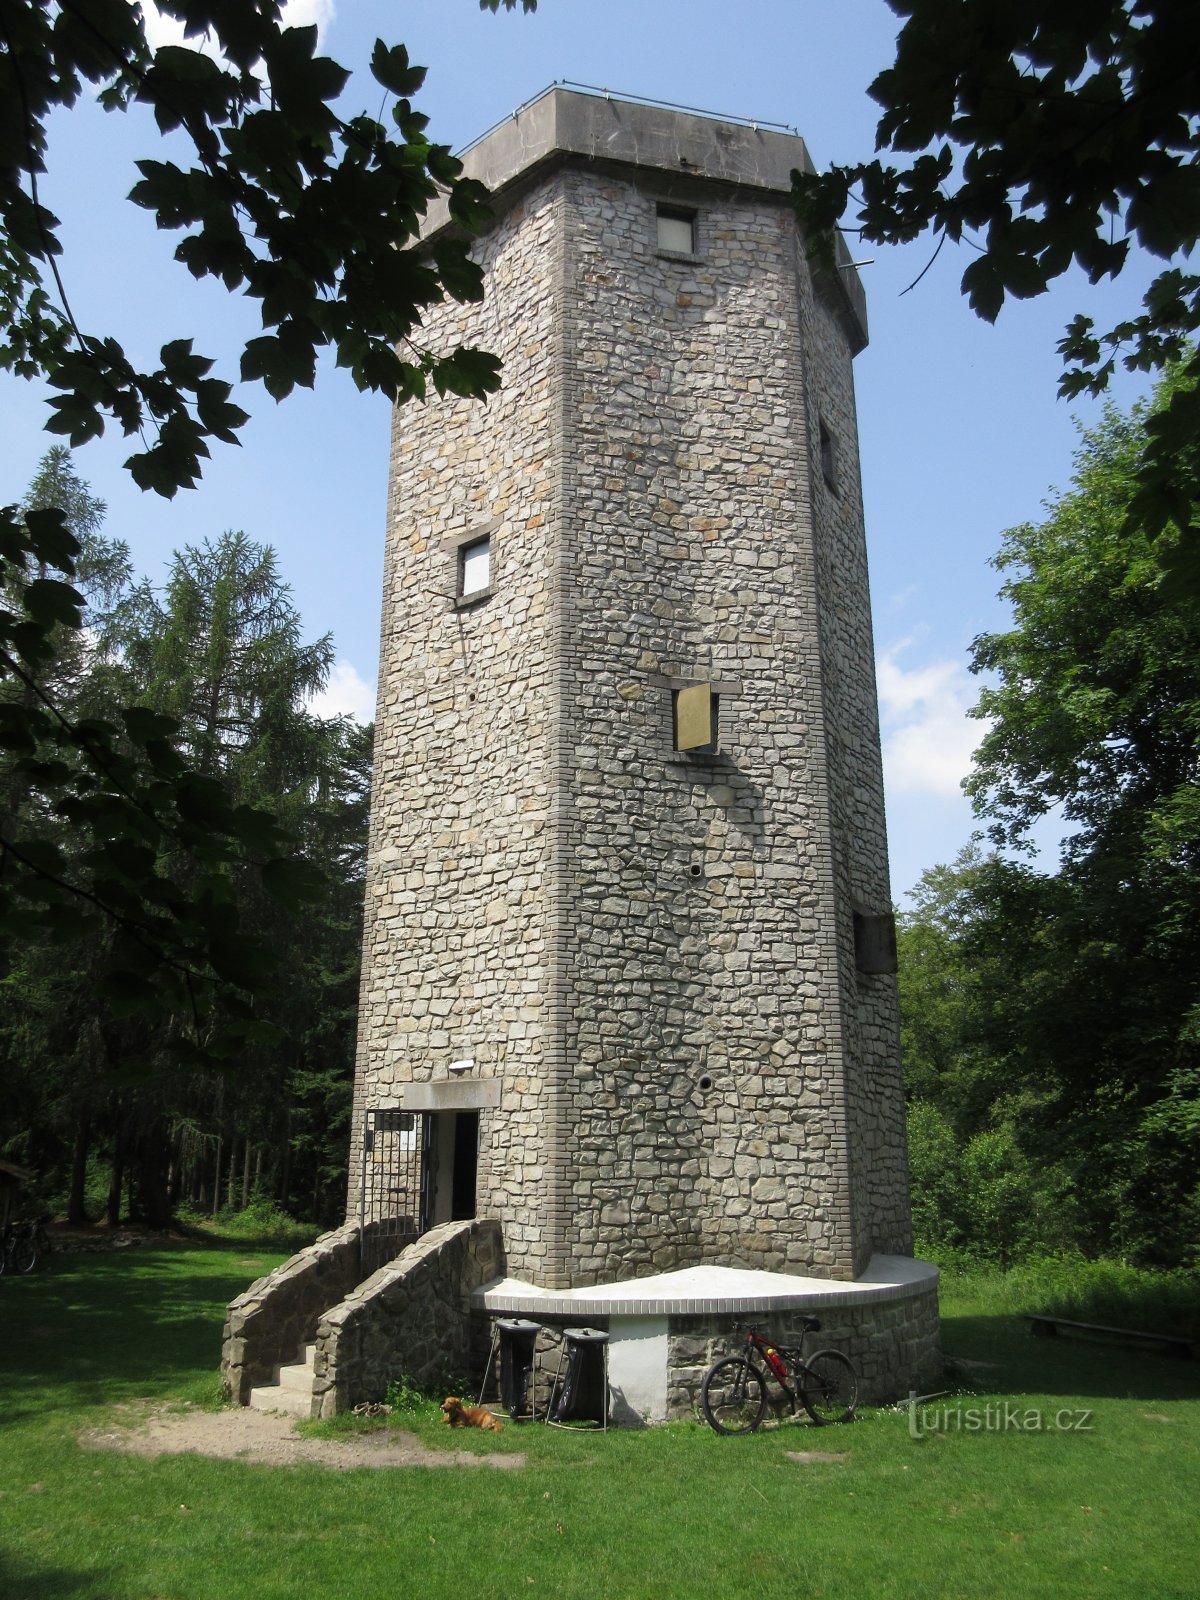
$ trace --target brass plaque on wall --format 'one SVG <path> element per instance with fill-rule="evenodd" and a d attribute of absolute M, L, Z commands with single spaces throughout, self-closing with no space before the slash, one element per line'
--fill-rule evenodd
<path fill-rule="evenodd" d="M 713 697 L 710 684 L 701 683 L 677 691 L 675 703 L 676 723 L 676 749 L 689 750 L 711 747 L 714 742 L 713 715 Z"/>

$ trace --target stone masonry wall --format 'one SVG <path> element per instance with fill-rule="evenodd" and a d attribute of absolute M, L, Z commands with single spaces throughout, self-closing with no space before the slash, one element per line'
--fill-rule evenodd
<path fill-rule="evenodd" d="M 591 160 L 539 169 L 502 199 L 499 222 L 475 247 L 489 284 L 483 305 L 436 309 L 425 332 L 434 343 L 479 342 L 504 358 L 504 390 L 485 407 L 458 401 L 396 414 L 355 1109 L 400 1103 L 407 1086 L 446 1079 L 450 1061 L 471 1058 L 471 1077 L 500 1080 L 499 1106 L 482 1110 L 478 1210 L 502 1218 L 511 1271 L 549 1287 L 585 1284 L 707 1262 L 852 1278 L 874 1251 L 907 1249 L 907 1201 L 894 980 L 854 970 L 853 910 L 886 910 L 888 887 L 849 338 L 836 294 L 813 280 L 785 194 Z M 702 679 L 720 693 L 720 753 L 683 757 L 672 750 L 672 689 Z M 455 542 L 486 531 L 492 540 L 492 588 L 472 605 L 454 605 Z M 695 209 L 695 258 L 657 250 L 656 201 Z M 836 485 L 823 482 L 820 423 L 838 452 Z M 356 1197 L 360 1114 L 355 1116 L 350 1195 Z"/>
<path fill-rule="evenodd" d="M 887 1008 L 852 1032 L 861 1003 L 853 963 L 851 893 L 888 904 L 861 506 L 851 495 L 840 520 L 818 514 L 812 468 L 818 420 L 811 384 L 839 398 L 834 424 L 852 438 L 850 348 L 835 318 L 820 318 L 789 208 L 780 198 L 673 183 L 672 196 L 695 205 L 696 259 L 676 260 L 657 252 L 655 176 L 570 172 L 565 227 L 572 291 L 566 317 L 567 460 L 563 529 L 571 580 L 563 653 L 574 738 L 566 767 L 572 896 L 567 965 L 574 975 L 565 1049 L 573 1070 L 568 1120 L 575 1199 L 571 1281 L 584 1284 L 707 1261 L 848 1277 L 870 1256 L 869 1205 L 852 1213 L 846 1101 L 857 1085 L 854 1050 L 895 1024 Z M 720 755 L 682 758 L 672 754 L 671 684 L 699 678 L 720 691 Z M 822 575 L 843 553 L 826 547 L 835 531 L 860 549 L 828 595 Z M 876 1095 L 899 1103 L 899 1068 L 893 1037 L 890 1084 L 872 1083 Z M 844 751 L 870 751 L 874 735 L 874 787 Z"/>
<path fill-rule="evenodd" d="M 799 332 L 803 353 L 809 435 L 811 492 L 830 792 L 832 863 L 846 1069 L 845 1111 L 854 1222 L 856 1275 L 875 1252 L 909 1254 L 912 1244 L 899 1039 L 898 993 L 894 976 L 857 972 L 854 957 L 853 912 L 887 913 L 891 903 L 874 658 L 851 349 L 839 307 L 826 282 L 803 267 L 803 240 L 796 238 Z M 827 430 L 830 462 L 821 461 L 820 426 Z"/>
<path fill-rule="evenodd" d="M 392 1262 L 372 1275 L 321 1317 L 316 1333 L 313 1392 L 313 1416 L 328 1417 L 364 1401 L 382 1401 L 390 1381 L 406 1375 L 417 1388 L 435 1386 L 449 1374 L 467 1374 L 472 1365 L 470 1292 L 504 1273 L 504 1251 L 499 1223 L 488 1218 L 435 1227 Z"/>
<path fill-rule="evenodd" d="M 546 1089 L 549 951 L 546 897 L 553 795 L 549 766 L 556 686 L 550 634 L 557 423 L 554 268 L 558 219 L 552 187 L 509 211 L 480 248 L 494 290 L 483 307 L 445 307 L 427 330 L 433 343 L 478 342 L 504 358 L 506 385 L 487 405 L 453 400 L 397 411 L 394 429 L 351 1170 L 350 1206 L 356 1206 L 363 1107 L 396 1104 L 405 1084 L 445 1080 L 450 1060 L 472 1058 L 475 1076 L 502 1081 L 502 1115 L 483 1111 L 477 1211 L 504 1216 L 513 1270 L 541 1277 L 547 1256 L 550 1098 Z M 457 540 L 485 531 L 491 538 L 492 599 L 456 608 Z"/>

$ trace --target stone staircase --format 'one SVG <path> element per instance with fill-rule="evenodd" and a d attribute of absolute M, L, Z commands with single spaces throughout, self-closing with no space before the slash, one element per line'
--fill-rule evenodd
<path fill-rule="evenodd" d="M 278 1381 L 273 1384 L 257 1386 L 250 1390 L 249 1406 L 264 1412 L 278 1412 L 305 1418 L 311 1416 L 312 1391 L 316 1343 L 305 1344 L 303 1362 L 278 1367 Z"/>

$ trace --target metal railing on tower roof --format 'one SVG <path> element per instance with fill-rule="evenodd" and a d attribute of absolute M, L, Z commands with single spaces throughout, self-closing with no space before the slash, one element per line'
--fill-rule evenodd
<path fill-rule="evenodd" d="M 792 125 L 769 119 L 720 113 L 707 109 L 569 80 L 555 80 L 545 88 L 519 105 L 505 117 L 498 120 L 456 152 L 460 158 L 505 124 L 516 119 L 522 112 L 536 104 L 556 89 L 561 88 L 623 103 L 675 111 L 749 128 L 800 137 L 799 130 Z"/>

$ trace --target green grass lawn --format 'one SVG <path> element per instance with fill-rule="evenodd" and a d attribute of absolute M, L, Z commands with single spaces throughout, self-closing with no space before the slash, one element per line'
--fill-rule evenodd
<path fill-rule="evenodd" d="M 1032 1340 L 993 1278 L 950 1280 L 942 1303 L 947 1354 L 993 1366 L 968 1368 L 975 1391 L 932 1402 L 923 1417 L 942 1424 L 944 1407 L 975 1407 L 980 1431 L 929 1431 L 914 1440 L 906 1413 L 872 1412 L 850 1427 L 820 1430 L 799 1423 L 744 1439 L 722 1439 L 693 1424 L 598 1436 L 511 1425 L 500 1438 L 444 1430 L 430 1415 L 416 1424 L 424 1439 L 446 1447 L 526 1452 L 523 1471 L 273 1468 L 190 1456 L 149 1459 L 80 1449 L 79 1431 L 112 1421 L 114 1406 L 137 1401 L 214 1403 L 223 1304 L 278 1259 L 241 1245 L 57 1258 L 31 1279 L 0 1279 L 0 1595 L 6 1600 L 286 1600 L 347 1597 L 646 1596 L 1014 1597 L 1073 1596 L 1195 1600 L 1200 1562 L 1200 1366 L 1109 1346 Z M 1085 1431 L 987 1429 L 1008 1403 L 1024 1413 L 1090 1412 Z M 846 1451 L 845 1462 L 796 1465 L 788 1450 Z"/>

